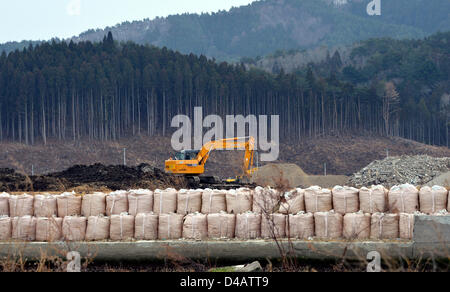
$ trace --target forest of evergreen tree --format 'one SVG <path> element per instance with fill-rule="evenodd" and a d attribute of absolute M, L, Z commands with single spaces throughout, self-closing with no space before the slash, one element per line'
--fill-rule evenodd
<path fill-rule="evenodd" d="M 256 70 L 248 70 L 241 64 L 218 63 L 203 56 L 185 55 L 166 49 L 129 43 L 117 44 L 109 34 L 101 43 L 82 42 L 78 43 L 46 43 L 0 56 L 0 141 L 14 141 L 27 144 L 46 143 L 50 139 L 65 141 L 85 139 L 109 141 L 137 135 L 157 136 L 170 134 L 173 130 L 170 126 L 172 118 L 178 114 L 192 116 L 195 106 L 202 106 L 205 114 L 232 115 L 280 115 L 280 135 L 282 139 L 299 139 L 323 135 L 352 133 L 372 135 L 392 135 L 436 145 L 448 145 L 449 127 L 448 107 L 443 109 L 442 94 L 448 88 L 449 72 L 448 42 L 439 53 L 431 56 L 433 69 L 438 72 L 427 81 L 437 92 L 413 94 L 415 80 L 407 80 L 397 87 L 389 80 L 357 80 L 365 69 L 349 67 L 341 68 L 338 53 L 320 66 L 312 65 L 294 74 L 271 74 Z M 436 41 L 435 47 L 439 47 L 439 38 L 450 39 L 448 33 L 432 37 L 428 41 Z M 395 58 L 389 62 L 397 62 Z"/>

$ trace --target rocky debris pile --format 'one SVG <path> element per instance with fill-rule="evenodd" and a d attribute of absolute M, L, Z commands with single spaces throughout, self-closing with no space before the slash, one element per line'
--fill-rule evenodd
<path fill-rule="evenodd" d="M 348 184 L 355 187 L 359 187 L 375 185 L 382 185 L 389 188 L 393 186 L 407 183 L 418 186 L 424 185 L 440 175 L 449 171 L 450 169 L 450 157 L 436 158 L 425 155 L 418 156 L 412 156 L 390 157 L 380 161 L 375 161 L 351 177 Z"/>
<path fill-rule="evenodd" d="M 185 186 L 186 182 L 181 178 L 165 174 L 164 172 L 147 164 L 142 164 L 136 167 L 118 166 L 107 166 L 100 164 L 96 164 L 89 166 L 77 165 L 61 172 L 44 175 L 27 177 L 18 173 L 11 169 L 0 169 L 0 192 L 5 191 L 9 192 L 30 191 L 65 191 L 80 188 L 101 190 L 106 188 L 112 190 L 138 188 L 146 188 L 150 189 L 163 188 L 170 186 L 181 188 Z"/>

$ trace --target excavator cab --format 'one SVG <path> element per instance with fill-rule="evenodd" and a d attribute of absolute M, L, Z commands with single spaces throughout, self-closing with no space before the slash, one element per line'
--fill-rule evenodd
<path fill-rule="evenodd" d="M 180 152 L 178 152 L 175 156 L 175 160 L 183 161 L 184 160 L 195 160 L 197 157 L 200 151 L 194 150 L 184 150 Z"/>

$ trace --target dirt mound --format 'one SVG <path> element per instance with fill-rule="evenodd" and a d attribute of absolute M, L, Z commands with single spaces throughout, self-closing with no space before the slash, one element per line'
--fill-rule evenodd
<path fill-rule="evenodd" d="M 262 186 L 283 187 L 289 187 L 291 188 L 308 184 L 308 176 L 298 165 L 294 164 L 269 164 L 262 167 L 255 173 L 253 177 L 253 181 L 257 184 Z"/>
<path fill-rule="evenodd" d="M 357 187 L 383 184 L 386 187 L 391 187 L 395 185 L 403 184 L 407 183 L 419 186 L 426 184 L 442 174 L 450 171 L 450 157 L 439 158 L 435 158 L 425 155 L 418 156 L 410 156 L 390 157 L 383 160 L 375 161 L 351 177 L 349 181 L 349 184 Z"/>
<path fill-rule="evenodd" d="M 147 164 L 142 164 L 136 167 L 116 166 L 107 166 L 100 164 L 96 164 L 90 166 L 76 165 L 64 171 L 47 175 L 27 177 L 17 173 L 11 169 L 4 169 L 0 171 L 0 191 L 16 192 L 21 191 L 63 191 L 74 190 L 81 191 L 104 190 L 116 190 L 138 188 L 154 189 L 158 188 L 175 187 L 179 188 L 184 187 L 186 183 L 183 178 L 179 178 L 165 174 L 164 172 Z"/>
<path fill-rule="evenodd" d="M 337 175 L 321 176 L 315 175 L 311 176 L 306 173 L 296 164 L 269 164 L 261 168 L 254 174 L 253 181 L 257 184 L 263 186 L 294 188 L 299 187 L 305 188 L 316 185 L 326 188 L 331 188 L 337 185 L 344 185 L 348 180 L 348 176 Z"/>

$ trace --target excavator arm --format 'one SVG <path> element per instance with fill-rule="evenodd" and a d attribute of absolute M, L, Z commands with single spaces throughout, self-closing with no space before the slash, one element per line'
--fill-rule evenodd
<path fill-rule="evenodd" d="M 252 137 L 244 137 L 242 138 L 232 138 L 215 141 L 210 142 L 204 145 L 197 156 L 197 160 L 199 164 L 204 166 L 209 158 L 211 152 L 215 150 L 245 150 L 244 163 L 244 170 L 246 175 L 251 175 L 254 162 L 254 157 L 255 139 Z M 248 141 L 244 140 L 248 139 Z"/>

